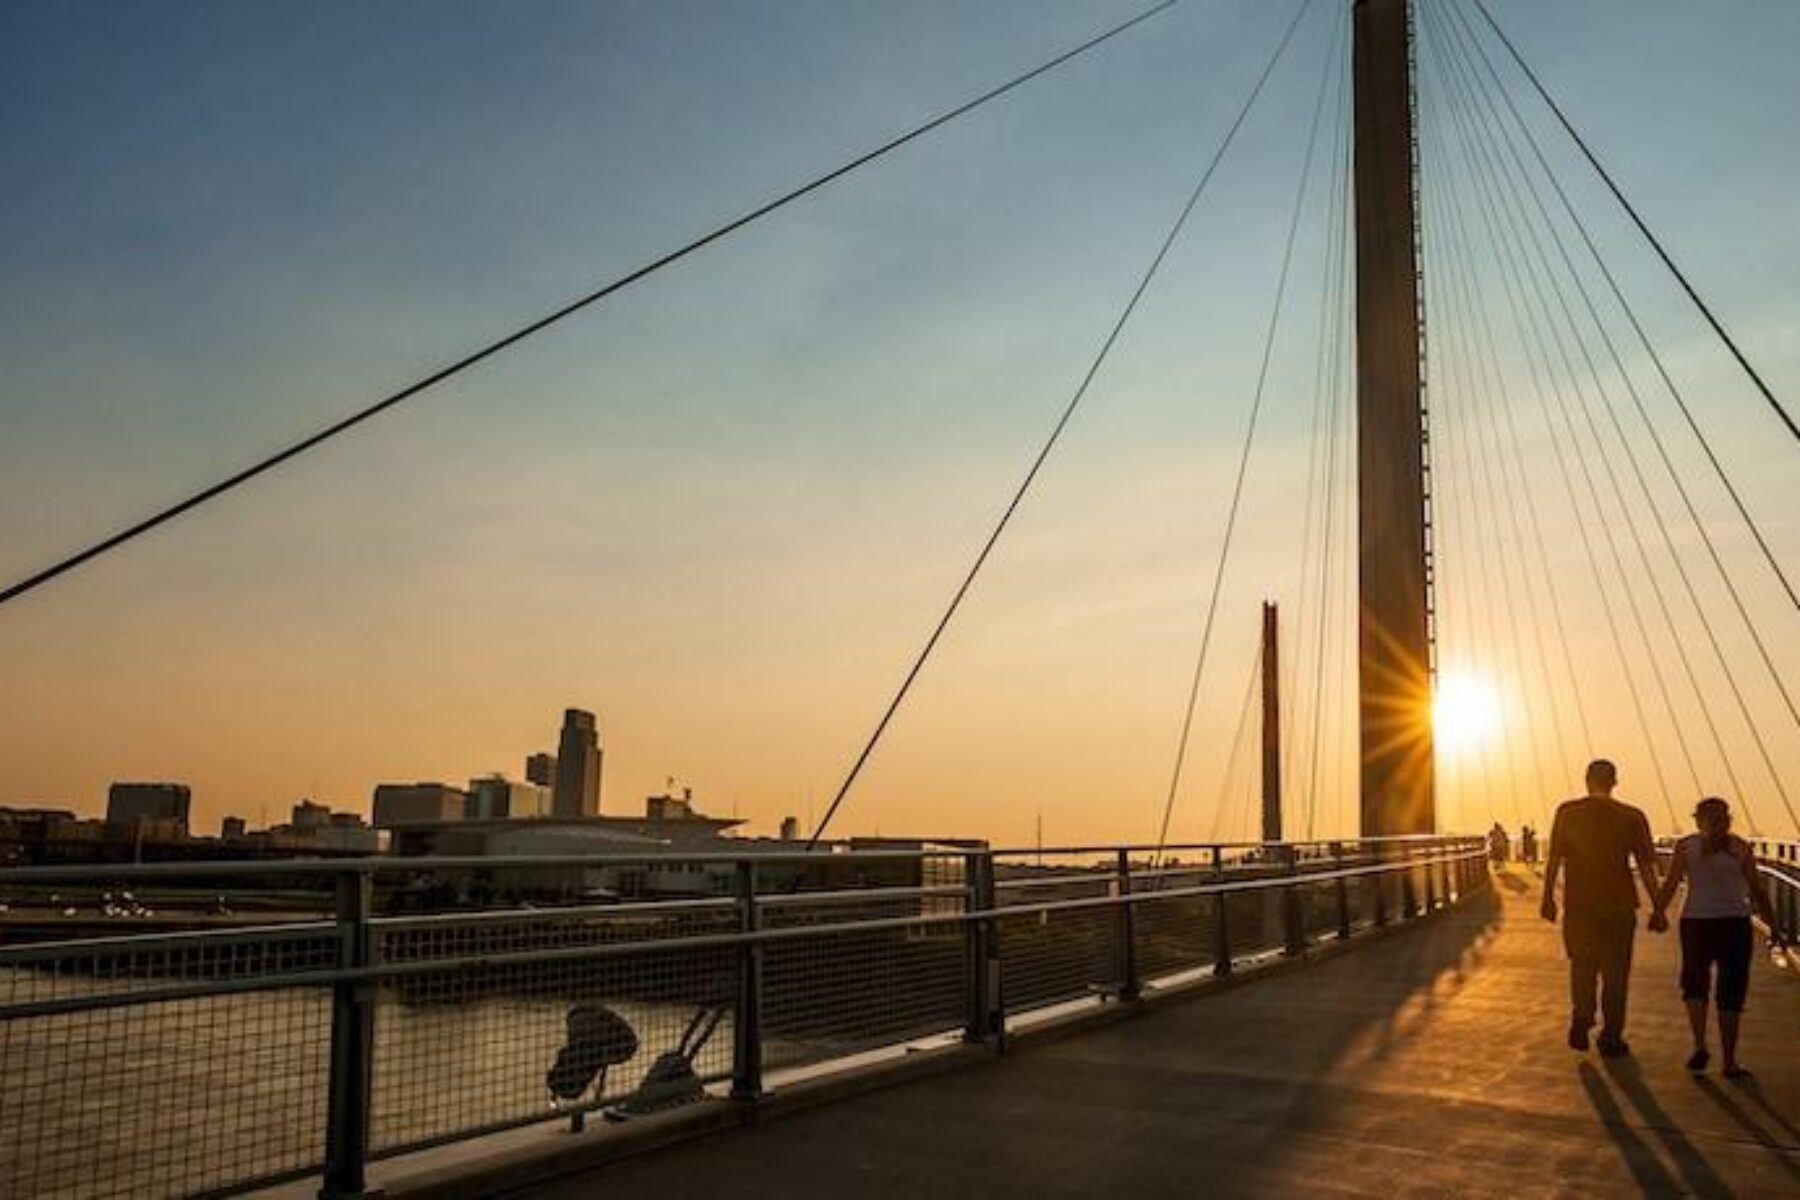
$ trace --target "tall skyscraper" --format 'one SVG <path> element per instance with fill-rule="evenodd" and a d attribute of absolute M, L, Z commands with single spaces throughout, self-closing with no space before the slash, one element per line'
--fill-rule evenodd
<path fill-rule="evenodd" d="M 553 816 L 563 818 L 599 815 L 602 756 L 598 741 L 596 720 L 592 713 L 577 709 L 565 710 L 556 763 L 556 779 L 553 803 Z"/>

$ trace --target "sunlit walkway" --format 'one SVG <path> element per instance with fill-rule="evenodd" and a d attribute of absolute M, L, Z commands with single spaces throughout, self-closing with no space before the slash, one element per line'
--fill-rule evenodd
<path fill-rule="evenodd" d="M 1535 916 L 1537 880 L 1514 868 L 1491 894 L 1459 913 L 1312 967 L 1015 1053 L 991 1064 L 877 1092 L 572 1178 L 529 1194 L 548 1200 L 592 1196 L 1020 1197 L 1253 1195 L 1274 1196 L 1800 1196 L 1800 981 L 1758 964 L 1745 1023 L 1744 1059 L 1758 1074 L 1750 1086 L 1687 1075 L 1685 1017 L 1675 989 L 1675 942 L 1640 932 L 1630 1039 L 1637 1057 L 1615 1064 L 1564 1047 L 1565 977 L 1557 932 Z"/>

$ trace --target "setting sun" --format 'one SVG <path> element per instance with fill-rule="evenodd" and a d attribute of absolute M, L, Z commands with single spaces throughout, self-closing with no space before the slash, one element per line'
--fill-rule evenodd
<path fill-rule="evenodd" d="M 1502 722 L 1500 697 L 1491 680 L 1479 675 L 1455 674 L 1442 677 L 1438 682 L 1432 706 L 1435 744 L 1443 750 L 1454 752 L 1475 748 L 1487 742 L 1499 729 Z"/>

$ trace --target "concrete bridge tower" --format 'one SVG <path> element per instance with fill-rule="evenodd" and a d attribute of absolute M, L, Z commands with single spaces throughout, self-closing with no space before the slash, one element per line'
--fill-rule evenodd
<path fill-rule="evenodd" d="M 1418 263 L 1415 114 L 1410 0 L 1353 0 L 1354 182 L 1356 257 L 1357 425 L 1359 557 L 1359 714 L 1361 769 L 1361 828 L 1364 835 L 1423 833 L 1435 828 L 1433 745 L 1430 719 L 1432 616 L 1427 423 L 1421 374 L 1421 310 Z"/>

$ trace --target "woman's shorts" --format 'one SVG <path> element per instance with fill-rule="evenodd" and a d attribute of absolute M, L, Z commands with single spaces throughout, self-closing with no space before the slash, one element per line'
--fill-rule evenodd
<path fill-rule="evenodd" d="M 1720 917 L 1716 918 L 1684 918 L 1679 922 L 1682 962 L 1680 982 L 1684 1000 L 1707 1001 L 1712 967 L 1717 964 L 1717 1008 L 1722 1011 L 1742 1011 L 1745 1001 L 1754 942 L 1751 920 L 1747 917 Z"/>

